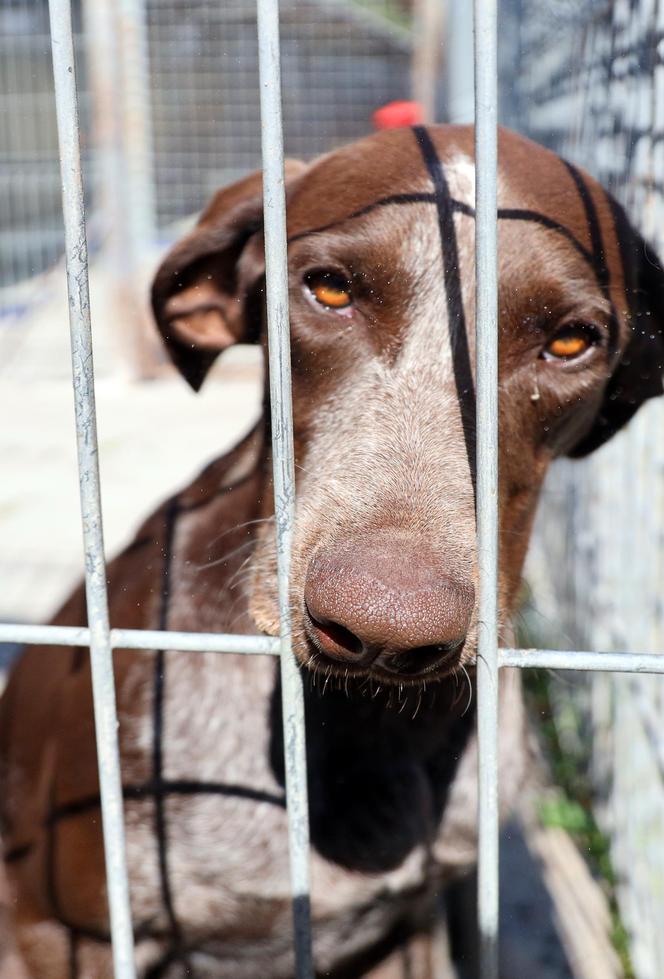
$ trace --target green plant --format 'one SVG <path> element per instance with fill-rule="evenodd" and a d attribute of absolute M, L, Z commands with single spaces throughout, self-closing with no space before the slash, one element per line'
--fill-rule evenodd
<path fill-rule="evenodd" d="M 625 979 L 636 979 L 629 953 L 629 937 L 620 916 L 616 894 L 616 879 L 611 860 L 609 840 L 597 825 L 592 808 L 592 791 L 588 775 L 588 756 L 581 748 L 575 751 L 564 750 L 561 741 L 561 720 L 555 716 L 561 710 L 554 711 L 551 684 L 557 680 L 546 670 L 527 670 L 525 681 L 525 688 L 530 709 L 536 718 L 541 743 L 556 787 L 554 793 L 540 800 L 537 813 L 543 826 L 560 828 L 568 832 L 587 861 L 593 874 L 600 880 L 607 897 L 612 921 L 611 939 L 622 966 Z M 578 709 L 571 698 L 564 705 L 564 724 L 581 726 Z M 576 743 L 582 746 L 584 740 L 578 737 Z"/>

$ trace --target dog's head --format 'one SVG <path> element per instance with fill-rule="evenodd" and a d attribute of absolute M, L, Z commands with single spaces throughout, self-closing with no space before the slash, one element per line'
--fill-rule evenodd
<path fill-rule="evenodd" d="M 287 167 L 290 292 L 297 497 L 292 573 L 293 629 L 297 654 L 310 666 L 404 683 L 444 676 L 474 655 L 476 624 L 474 325 L 474 171 L 472 130 L 466 127 L 389 130 L 330 154 L 308 166 L 294 162 Z M 656 259 L 611 198 L 591 179 L 549 152 L 514 134 L 501 132 L 499 144 L 499 524 L 500 530 L 499 603 L 505 617 L 513 609 L 539 489 L 550 461 L 557 455 L 581 456 L 602 444 L 629 419 L 642 402 L 662 391 L 664 276 Z M 265 341 L 261 179 L 257 174 L 216 195 L 194 232 L 170 253 L 155 279 L 154 312 L 172 358 L 192 386 L 198 389 L 216 356 L 233 342 Z M 275 547 L 271 527 L 262 529 L 255 552 L 251 607 L 257 626 L 274 635 L 278 630 Z"/>

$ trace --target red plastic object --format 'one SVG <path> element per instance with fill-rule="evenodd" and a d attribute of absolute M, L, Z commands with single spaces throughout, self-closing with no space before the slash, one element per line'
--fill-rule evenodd
<path fill-rule="evenodd" d="M 379 130 L 416 125 L 423 123 L 423 110 L 421 104 L 415 101 L 407 101 L 403 100 L 389 103 L 375 111 L 372 116 L 372 121 L 375 128 Z"/>

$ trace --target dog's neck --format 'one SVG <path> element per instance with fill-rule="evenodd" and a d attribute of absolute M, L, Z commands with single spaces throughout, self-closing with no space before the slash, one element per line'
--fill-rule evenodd
<path fill-rule="evenodd" d="M 450 785 L 474 724 L 473 676 L 460 673 L 434 683 L 410 686 L 380 685 L 361 678 L 328 678 L 303 669 L 312 842 L 319 852 L 334 862 L 358 871 L 381 872 L 397 866 L 414 847 L 431 845 L 444 812 Z M 188 491 L 193 501 L 207 496 L 222 508 L 217 517 L 230 525 L 245 525 L 253 538 L 265 524 L 256 520 L 253 483 L 270 463 L 268 427 L 263 419 L 233 451 L 209 467 Z M 245 582 L 228 597 L 234 618 L 220 623 L 219 587 L 238 573 L 246 551 L 224 563 L 219 558 L 238 545 L 222 534 L 210 568 L 210 627 L 227 629 L 243 620 L 250 632 L 256 629 L 247 612 L 249 582 Z M 284 784 L 284 762 L 279 671 L 275 662 L 270 721 L 270 766 L 279 783 Z"/>

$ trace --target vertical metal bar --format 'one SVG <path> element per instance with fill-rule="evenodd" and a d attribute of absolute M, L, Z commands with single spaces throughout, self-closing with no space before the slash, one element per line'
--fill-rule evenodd
<path fill-rule="evenodd" d="M 413 11 L 414 19 L 414 38 L 411 68 L 411 82 L 412 98 L 422 106 L 424 123 L 431 124 L 436 121 L 437 98 L 440 76 L 440 66 L 442 58 L 443 32 L 445 5 L 441 0 L 415 0 Z"/>
<path fill-rule="evenodd" d="M 293 446 L 285 192 L 280 65 L 278 0 L 258 0 L 258 27 L 267 299 L 274 486 L 279 589 L 283 718 L 290 857 L 297 979 L 310 979 L 313 975 L 310 927 L 309 868 L 309 836 L 303 693 L 302 678 L 292 651 L 290 608 L 290 562 L 295 490 Z"/>
<path fill-rule="evenodd" d="M 479 631 L 477 665 L 478 683 L 479 829 L 478 919 L 480 936 L 480 971 L 483 979 L 498 979 L 498 743 L 497 563 L 498 544 L 497 521 L 498 457 L 497 202 L 497 21 L 496 0 L 474 0 L 475 131 L 476 177 L 476 308 L 478 557 L 479 567 Z"/>
<path fill-rule="evenodd" d="M 108 612 L 99 478 L 88 276 L 88 261 L 79 138 L 78 113 L 70 0 L 49 0 L 52 50 L 61 169 L 71 346 L 81 507 L 84 543 L 86 592 L 89 627 L 96 737 L 102 808 L 103 829 L 115 979 L 134 979 L 133 942 L 126 861 L 113 668 Z"/>
<path fill-rule="evenodd" d="M 127 193 L 131 210 L 121 218 L 128 226 L 127 235 L 131 249 L 131 257 L 137 262 L 144 257 L 156 234 L 156 216 L 155 185 L 153 173 L 153 142 L 148 41 L 147 6 L 145 0 L 115 0 L 115 6 L 121 63 L 122 92 L 118 94 L 122 101 L 122 130 L 123 160 L 127 175 Z"/>
<path fill-rule="evenodd" d="M 445 88 L 447 119 L 451 124 L 463 124 L 472 123 L 474 116 L 473 24 L 473 9 L 468 0 L 449 0 L 447 7 L 445 29 Z"/>
<path fill-rule="evenodd" d="M 95 212 L 102 217 L 102 232 L 105 255 L 114 279 L 118 321 L 123 327 L 128 364 L 135 375 L 143 376 L 150 365 L 145 335 L 144 283 L 140 274 L 141 265 L 156 235 L 147 26 L 145 0 L 86 0 L 83 8 L 93 114 L 93 141 L 98 170 L 95 197 Z"/>
<path fill-rule="evenodd" d="M 91 115 L 96 181 L 94 200 L 95 217 L 101 220 L 101 235 L 112 272 L 120 281 L 127 278 L 132 256 L 128 232 L 129 201 L 127 168 L 122 143 L 122 80 L 120 46 L 114 10 L 115 0 L 87 0 L 82 6 L 87 71 L 92 111 Z"/>

